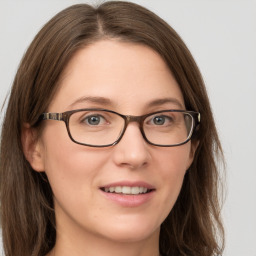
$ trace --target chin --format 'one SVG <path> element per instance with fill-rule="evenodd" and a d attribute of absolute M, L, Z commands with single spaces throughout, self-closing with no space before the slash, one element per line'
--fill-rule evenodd
<path fill-rule="evenodd" d="M 149 238 L 153 236 L 158 236 L 160 231 L 160 226 L 155 226 L 151 224 L 153 223 L 146 223 L 140 222 L 132 223 L 127 221 L 123 223 L 115 223 L 110 226 L 105 226 L 104 229 L 104 234 L 102 234 L 104 237 L 117 242 L 118 241 L 124 243 L 135 243 Z"/>

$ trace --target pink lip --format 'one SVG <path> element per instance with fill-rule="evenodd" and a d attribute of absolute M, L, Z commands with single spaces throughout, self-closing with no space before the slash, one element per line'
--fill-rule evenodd
<path fill-rule="evenodd" d="M 143 205 L 150 201 L 154 195 L 156 190 L 155 189 L 152 185 L 145 182 L 137 181 L 139 182 L 121 181 L 102 186 L 101 188 L 106 188 L 120 186 L 140 187 L 144 187 L 148 189 L 153 189 L 149 192 L 144 194 L 132 195 L 105 192 L 101 189 L 100 190 L 100 191 L 106 199 L 111 201 L 123 207 L 138 207 Z"/>

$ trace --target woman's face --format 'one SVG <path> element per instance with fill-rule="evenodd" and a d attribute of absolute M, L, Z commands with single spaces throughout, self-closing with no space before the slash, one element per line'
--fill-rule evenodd
<path fill-rule="evenodd" d="M 58 232 L 70 236 L 80 233 L 84 235 L 125 242 L 138 241 L 158 236 L 160 226 L 171 210 L 179 194 L 185 173 L 192 161 L 194 151 L 190 142 L 184 145 L 175 147 L 159 147 L 148 144 L 143 138 L 137 123 L 133 122 L 129 124 L 122 139 L 117 145 L 103 148 L 96 148 L 79 145 L 72 142 L 68 135 L 64 122 L 54 121 L 44 121 L 46 125 L 37 146 L 39 158 L 31 165 L 38 171 L 45 171 L 53 191 Z M 183 96 L 177 83 L 165 63 L 159 55 L 148 47 L 141 45 L 108 40 L 104 40 L 93 44 L 77 52 L 68 65 L 65 71 L 58 91 L 49 107 L 49 112 L 62 112 L 70 110 L 85 108 L 102 108 L 112 110 L 125 115 L 141 115 L 160 110 L 173 109 L 185 109 Z M 132 195 L 104 192 L 104 188 L 117 186 L 144 187 L 152 189 L 150 193 L 142 195 Z"/>

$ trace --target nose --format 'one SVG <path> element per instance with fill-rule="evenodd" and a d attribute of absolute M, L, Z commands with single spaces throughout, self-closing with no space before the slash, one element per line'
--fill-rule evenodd
<path fill-rule="evenodd" d="M 149 148 L 150 146 L 144 139 L 139 128 L 139 125 L 136 123 L 130 123 L 127 127 L 125 132 L 121 140 L 118 144 L 114 146 L 113 159 L 116 165 L 120 166 L 124 166 L 129 168 L 132 169 L 137 169 L 146 166 L 149 162 L 151 157 L 150 156 Z"/>

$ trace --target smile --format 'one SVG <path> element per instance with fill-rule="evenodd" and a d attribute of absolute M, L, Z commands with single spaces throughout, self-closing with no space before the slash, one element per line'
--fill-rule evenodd
<path fill-rule="evenodd" d="M 149 192 L 153 189 L 149 189 L 145 187 L 141 187 L 135 186 L 136 187 L 124 186 L 114 186 L 112 187 L 107 187 L 101 188 L 104 192 L 113 193 L 124 194 L 129 195 L 133 195 L 144 194 Z"/>
<path fill-rule="evenodd" d="M 100 190 L 105 198 L 123 207 L 138 207 L 143 205 L 149 202 L 155 197 L 156 193 L 156 188 L 152 185 L 146 182 L 142 181 L 118 181 L 110 184 L 106 184 L 100 187 Z"/>

